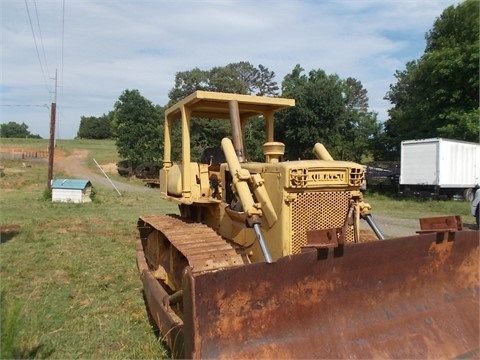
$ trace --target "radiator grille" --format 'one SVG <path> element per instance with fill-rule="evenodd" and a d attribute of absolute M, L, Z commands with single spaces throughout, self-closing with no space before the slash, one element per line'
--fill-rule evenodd
<path fill-rule="evenodd" d="M 351 168 L 350 171 L 350 185 L 353 186 L 361 186 L 362 184 L 365 180 L 365 171 L 361 168 Z"/>
<path fill-rule="evenodd" d="M 306 232 L 310 230 L 327 229 L 342 227 L 347 216 L 350 197 L 349 191 L 336 191 L 332 192 L 315 192 L 299 193 L 296 199 L 292 202 L 291 215 L 292 222 L 291 226 L 292 230 L 292 254 L 301 252 L 301 247 L 307 244 L 307 237 Z M 353 241 L 354 236 L 353 227 L 348 227 L 346 234 L 346 241 Z"/>

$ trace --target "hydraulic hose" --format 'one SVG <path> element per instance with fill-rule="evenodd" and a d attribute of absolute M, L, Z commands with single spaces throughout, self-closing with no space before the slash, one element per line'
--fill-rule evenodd
<path fill-rule="evenodd" d="M 375 233 L 378 238 L 378 239 L 383 240 L 387 239 L 376 223 L 373 218 L 370 214 L 368 214 L 363 216 L 363 218 L 364 218 Z"/>
<path fill-rule="evenodd" d="M 267 263 L 272 263 L 272 259 L 264 239 L 261 231 L 261 227 L 260 224 L 256 223 L 253 226 L 255 232 L 260 246 L 263 254 Z"/>

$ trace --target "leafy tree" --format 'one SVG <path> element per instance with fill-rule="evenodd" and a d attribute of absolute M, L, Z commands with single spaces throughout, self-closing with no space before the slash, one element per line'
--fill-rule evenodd
<path fill-rule="evenodd" d="M 255 71 L 254 83 L 257 90 L 255 95 L 262 96 L 273 96 L 278 95 L 279 88 L 275 80 L 275 73 L 267 68 L 260 64 L 257 71 Z"/>
<path fill-rule="evenodd" d="M 285 159 L 313 158 L 312 149 L 315 142 L 322 142 L 331 152 L 337 142 L 339 126 L 338 120 L 342 118 L 345 108 L 342 96 L 342 88 L 340 79 L 335 75 L 329 76 L 322 70 L 311 70 L 308 75 L 302 74 L 304 69 L 297 65 L 292 72 L 286 75 L 282 84 L 283 90 L 282 97 L 295 98 L 296 106 L 281 112 L 277 115 L 278 120 L 276 124 L 276 139 L 285 143 Z"/>
<path fill-rule="evenodd" d="M 426 34 L 426 47 L 423 56 L 418 60 L 407 63 L 405 70 L 396 72 L 396 84 L 391 85 L 386 97 L 394 106 L 389 111 L 389 118 L 385 124 L 386 153 L 393 157 L 397 156 L 401 140 L 435 137 L 445 137 L 469 141 L 479 141 L 479 128 L 478 124 L 479 112 L 479 16 L 480 1 L 467 0 L 457 6 L 448 6 L 435 22 L 432 29 Z"/>
<path fill-rule="evenodd" d="M 170 90 L 169 95 L 170 101 L 169 106 L 174 104 L 183 98 L 194 92 L 198 90 L 208 90 L 209 88 L 208 80 L 209 72 L 198 69 L 200 68 L 195 68 L 189 71 L 177 72 L 175 76 L 175 83 L 174 88 Z"/>
<path fill-rule="evenodd" d="M 212 147 L 216 147 L 220 146 L 222 138 L 228 136 L 230 133 L 230 122 L 223 119 L 195 119 L 191 121 L 190 129 L 191 155 L 192 160 L 199 160 L 204 149 Z M 178 126 L 178 132 L 180 132 L 180 126 Z M 182 139 L 180 135 L 178 139 Z M 181 155 L 180 151 L 178 155 Z"/>
<path fill-rule="evenodd" d="M 369 111 L 368 98 L 367 90 L 363 88 L 363 86 L 360 81 L 349 77 L 343 82 L 344 88 L 343 92 L 345 103 L 344 124 L 342 129 L 340 129 L 342 147 L 340 151 L 340 159 L 347 159 L 360 162 L 372 152 L 373 139 L 375 135 L 379 133 L 381 126 L 377 119 L 377 114 Z"/>
<path fill-rule="evenodd" d="M 343 80 L 336 75 L 328 75 L 322 70 L 312 70 L 306 75 L 298 64 L 290 74 L 286 76 L 282 84 L 283 96 L 296 98 L 296 107 L 282 112 L 277 116 L 276 139 L 286 143 L 286 159 L 313 158 L 312 148 L 316 141 L 324 143 L 335 158 L 360 161 L 363 156 L 368 155 L 372 144 L 372 136 L 381 129 L 374 113 L 369 112 L 367 91 L 358 80 L 351 78 Z M 196 68 L 190 71 L 176 73 L 175 87 L 169 92 L 170 104 L 178 101 L 196 90 L 202 90 L 261 95 L 277 96 L 278 87 L 274 79 L 275 74 L 262 65 L 256 68 L 247 62 L 239 62 L 205 71 Z M 154 106 L 135 91 L 125 91 L 115 106 L 114 127 L 120 156 L 133 162 L 140 161 L 132 156 L 140 152 L 132 150 L 138 145 L 138 140 L 128 141 L 135 132 L 135 122 L 128 125 L 128 139 L 121 139 L 120 124 L 131 118 L 131 113 L 146 119 L 150 117 L 140 113 L 140 108 L 144 112 Z M 224 120 L 194 119 L 190 124 L 191 144 L 191 160 L 199 160 L 203 149 L 219 146 L 221 139 L 231 133 L 230 123 Z M 247 156 L 250 160 L 257 161 L 264 160 L 262 146 L 265 141 L 264 121 L 252 118 L 246 125 L 244 136 Z M 172 143 L 181 143 L 181 122 L 175 122 L 172 131 Z M 181 160 L 181 146 L 173 146 L 172 151 L 172 161 Z M 163 135 L 149 140 L 162 142 Z M 157 122 L 161 124 L 159 132 L 163 134 L 163 119 Z M 150 152 L 143 148 L 140 153 L 145 154 Z M 164 150 L 160 145 L 153 148 Z M 153 154 L 159 154 L 158 150 Z"/>
<path fill-rule="evenodd" d="M 7 122 L 9 123 L 0 124 L 0 137 L 5 138 L 42 138 L 38 134 L 34 135 L 28 130 L 28 126 L 25 123 L 19 124 L 15 122 Z"/>
<path fill-rule="evenodd" d="M 290 74 L 286 76 L 282 84 L 283 91 L 282 96 L 294 98 L 296 102 L 295 108 L 285 110 L 277 114 L 276 139 L 284 142 L 286 146 L 285 158 L 289 159 L 306 158 L 313 158 L 312 149 L 316 142 L 323 143 L 331 154 L 334 159 L 343 160 L 361 161 L 363 157 L 369 155 L 372 144 L 371 139 L 378 130 L 380 126 L 377 121 L 376 114 L 368 111 L 368 98 L 367 93 L 360 81 L 350 78 L 343 80 L 336 75 L 328 75 L 322 70 L 311 70 L 308 75 L 303 74 L 304 69 L 298 64 Z"/>
<path fill-rule="evenodd" d="M 236 74 L 236 76 L 243 85 L 240 92 L 239 90 L 238 93 L 247 94 L 254 94 L 257 86 L 258 79 L 257 78 L 257 74 L 259 70 L 255 68 L 252 64 L 248 62 L 243 61 L 241 62 L 228 64 L 226 67 Z M 259 64 L 259 68 L 263 67 Z M 233 92 L 232 90 L 227 92 Z"/>
<path fill-rule="evenodd" d="M 208 74 L 209 83 L 207 89 L 208 91 L 223 92 L 235 93 L 242 94 L 247 94 L 249 90 L 249 85 L 243 78 L 239 76 L 239 73 L 234 65 L 231 64 L 224 67 L 215 67 L 210 70 Z"/>
<path fill-rule="evenodd" d="M 113 120 L 113 131 L 119 156 L 133 168 L 143 164 L 160 164 L 163 151 L 163 116 L 164 108 L 162 107 L 153 105 L 152 102 L 143 97 L 138 90 L 125 90 L 119 98 L 114 107 Z"/>
<path fill-rule="evenodd" d="M 264 161 L 265 157 L 263 153 L 263 145 L 266 141 L 265 132 L 265 124 L 263 119 L 257 118 L 251 118 L 245 127 L 244 136 L 246 151 L 246 153 L 249 161 Z"/>
<path fill-rule="evenodd" d="M 113 117 L 113 112 L 111 112 L 107 115 L 104 115 L 100 117 L 96 117 L 92 116 L 88 117 L 82 116 L 77 135 L 78 138 L 95 139 L 107 139 L 111 137 L 111 129 Z"/>
<path fill-rule="evenodd" d="M 187 96 L 197 90 L 201 90 L 245 94 L 267 95 L 274 96 L 278 95 L 278 86 L 274 79 L 276 74 L 268 70 L 265 66 L 261 65 L 256 68 L 248 62 L 230 63 L 226 66 L 215 67 L 206 71 L 195 68 L 189 71 L 178 72 L 175 77 L 175 87 L 169 92 L 170 104 L 172 104 Z"/>
<path fill-rule="evenodd" d="M 211 70 L 205 71 L 195 68 L 191 70 L 177 73 L 175 79 L 175 86 L 169 93 L 170 100 L 169 105 L 173 104 L 197 90 L 244 94 L 268 95 L 273 96 L 278 95 L 278 87 L 274 79 L 276 73 L 269 71 L 266 66 L 260 65 L 256 68 L 248 62 L 238 62 L 212 68 Z M 198 159 L 205 148 L 219 146 L 222 138 L 231 133 L 229 122 L 224 120 L 196 119 L 191 122 L 191 149 L 192 159 Z M 259 155 L 256 150 L 258 137 L 250 137 L 246 142 L 247 152 L 250 148 L 249 154 L 258 160 Z M 180 127 L 176 123 L 172 131 L 172 137 L 181 140 Z M 177 160 L 181 157 L 180 149 L 173 148 L 172 153 L 172 159 Z M 259 126 L 256 121 L 246 125 L 250 132 L 253 127 Z M 261 153 L 261 145 L 259 148 Z"/>
<path fill-rule="evenodd" d="M 344 96 L 346 101 L 347 109 L 354 111 L 357 111 L 365 113 L 368 112 L 368 95 L 367 90 L 363 88 L 362 82 L 350 77 L 345 80 L 344 85 Z"/>

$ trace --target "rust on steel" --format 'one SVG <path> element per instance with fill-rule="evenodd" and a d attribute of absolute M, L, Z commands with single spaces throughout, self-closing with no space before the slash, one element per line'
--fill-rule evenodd
<path fill-rule="evenodd" d="M 185 356 L 196 358 L 371 358 L 453 358 L 467 354 L 479 354 L 479 244 L 478 233 L 471 230 L 447 234 L 433 233 L 367 243 L 346 245 L 341 257 L 332 249 L 319 249 L 283 258 L 272 264 L 259 263 L 196 275 L 188 270 L 185 277 L 184 314 Z"/>
<path fill-rule="evenodd" d="M 336 247 L 345 245 L 345 229 L 343 228 L 324 229 L 318 230 L 313 230 L 307 231 L 307 244 L 305 248 L 311 247 L 315 248 Z"/>
<path fill-rule="evenodd" d="M 455 231 L 459 231 L 463 230 L 463 226 L 461 216 L 457 215 L 451 215 L 449 216 L 444 216 L 423 218 L 419 219 L 420 227 L 421 231 L 417 231 L 418 233 L 427 232 Z"/>
<path fill-rule="evenodd" d="M 170 295 L 150 273 L 154 270 L 146 261 L 142 239 L 137 239 L 137 262 L 142 278 L 150 312 L 176 358 L 348 358 L 449 358 L 479 355 L 479 244 L 478 231 L 458 231 L 452 232 L 426 233 L 409 237 L 342 246 L 341 252 L 336 248 L 311 248 L 300 254 L 284 257 L 274 263 L 258 263 L 205 270 L 190 266 L 184 267 L 182 291 L 183 299 L 181 308 L 161 300 Z M 155 223 L 159 226 L 177 219 L 169 217 L 143 217 L 141 224 L 150 226 Z M 171 235 L 177 245 L 179 237 L 186 241 L 193 233 L 180 227 L 176 230 L 183 235 L 175 235 L 175 226 L 171 226 Z M 155 228 L 147 230 L 144 225 L 141 237 L 145 239 Z M 194 250 L 184 250 L 187 256 L 193 256 Z"/>

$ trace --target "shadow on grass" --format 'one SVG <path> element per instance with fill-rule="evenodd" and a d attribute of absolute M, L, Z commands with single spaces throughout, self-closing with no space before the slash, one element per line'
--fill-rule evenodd
<path fill-rule="evenodd" d="M 43 344 L 40 344 L 30 349 L 21 349 L 17 350 L 17 349 L 14 351 L 15 355 L 15 359 L 31 359 L 44 358 L 48 358 L 55 352 L 53 351 L 55 350 L 46 348 Z"/>
<path fill-rule="evenodd" d="M 17 225 L 6 225 L 0 227 L 0 244 L 2 244 L 7 242 L 14 238 L 14 237 L 20 233 L 21 226 Z"/>

